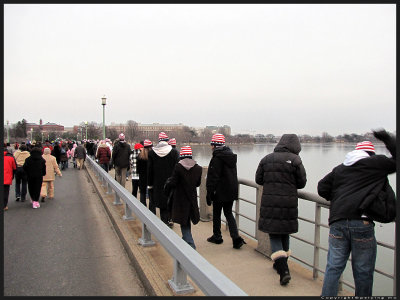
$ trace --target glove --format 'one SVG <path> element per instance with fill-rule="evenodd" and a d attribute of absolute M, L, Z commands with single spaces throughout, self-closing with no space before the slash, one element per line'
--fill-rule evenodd
<path fill-rule="evenodd" d="M 382 141 L 388 141 L 390 138 L 390 136 L 387 131 L 383 129 L 380 129 L 376 131 L 373 131 L 373 133 L 375 137 L 376 138 Z"/>
<path fill-rule="evenodd" d="M 206 199 L 207 205 L 210 206 L 211 206 L 212 202 L 211 196 L 208 194 L 207 193 Z"/>

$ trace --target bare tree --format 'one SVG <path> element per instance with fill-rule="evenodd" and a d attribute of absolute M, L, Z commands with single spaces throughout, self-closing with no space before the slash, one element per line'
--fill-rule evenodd
<path fill-rule="evenodd" d="M 132 142 L 133 141 L 139 137 L 139 134 L 138 123 L 132 120 L 128 120 L 127 122 L 127 126 L 125 132 L 126 137 L 128 141 Z"/>

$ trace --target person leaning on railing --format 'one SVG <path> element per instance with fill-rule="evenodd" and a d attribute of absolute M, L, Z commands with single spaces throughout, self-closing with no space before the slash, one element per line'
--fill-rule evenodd
<path fill-rule="evenodd" d="M 352 257 L 352 266 L 355 285 L 355 296 L 372 296 L 373 279 L 376 259 L 377 245 L 374 230 L 374 222 L 361 211 L 360 204 L 371 195 L 377 195 L 387 180 L 387 176 L 396 171 L 396 140 L 394 136 L 390 136 L 385 130 L 373 131 L 375 138 L 383 141 L 391 154 L 391 158 L 384 155 L 375 155 L 374 145 L 368 140 L 357 144 L 355 149 L 347 154 L 343 163 L 337 166 L 318 183 L 318 194 L 322 197 L 331 202 L 328 221 L 330 226 L 329 239 L 329 245 L 326 268 L 322 291 L 322 296 L 336 296 L 338 292 L 339 279 L 345 267 L 351 251 Z"/>

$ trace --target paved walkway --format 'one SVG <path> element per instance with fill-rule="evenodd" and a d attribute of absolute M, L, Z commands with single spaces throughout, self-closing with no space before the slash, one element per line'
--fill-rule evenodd
<path fill-rule="evenodd" d="M 222 230 L 224 243 L 219 245 L 213 244 L 205 241 L 212 233 L 212 222 L 200 222 L 191 228 L 198 252 L 212 264 L 235 283 L 250 296 L 319 296 L 322 288 L 322 278 L 312 279 L 312 272 L 290 259 L 289 263 L 292 279 L 287 286 L 281 286 L 279 282 L 279 276 L 272 267 L 272 261 L 255 250 L 257 242 L 245 237 L 247 243 L 239 250 L 232 248 L 232 241 L 227 230 Z M 156 294 L 166 296 L 174 294 L 168 286 L 167 281 L 173 277 L 173 261 L 171 257 L 158 242 L 154 247 L 142 247 L 137 244 L 137 240 L 141 237 L 142 226 L 140 220 L 126 221 L 121 220 L 124 213 L 124 205 L 115 206 L 111 203 L 115 200 L 113 195 L 108 195 L 90 169 L 87 169 L 106 206 L 110 216 L 115 222 L 114 226 L 118 227 L 120 231 L 120 238 L 125 239 L 127 245 L 132 251 L 137 253 L 140 260 L 146 259 L 146 263 L 142 265 L 143 270 L 153 285 Z M 196 288 L 192 296 L 205 295 L 189 277 L 191 284 Z M 176 224 L 172 229 L 181 237 L 180 226 Z M 126 181 L 126 189 L 131 191 L 131 181 Z M 114 169 L 108 173 L 114 178 Z M 352 295 L 346 292 L 340 295 Z"/>
<path fill-rule="evenodd" d="M 15 201 L 14 185 L 10 189 L 9 210 L 4 213 L 4 296 L 143 296 L 147 294 L 120 241 L 88 177 L 87 172 L 70 168 L 63 171 L 63 178 L 57 177 L 55 183 L 55 200 L 46 200 L 39 209 L 33 209 L 29 200 L 23 203 Z"/>

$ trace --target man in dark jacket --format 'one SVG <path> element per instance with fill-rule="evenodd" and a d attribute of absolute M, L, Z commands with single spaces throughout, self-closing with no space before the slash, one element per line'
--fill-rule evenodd
<path fill-rule="evenodd" d="M 111 162 L 111 167 L 115 167 L 115 175 L 116 181 L 120 183 L 125 188 L 125 180 L 126 174 L 130 167 L 129 158 L 131 153 L 131 149 L 129 144 L 125 140 L 125 134 L 121 133 L 118 140 L 115 144 L 112 151 Z"/>
<path fill-rule="evenodd" d="M 171 175 L 175 166 L 179 159 L 179 152 L 171 147 L 167 142 L 169 137 L 162 131 L 159 135 L 159 143 L 148 153 L 147 174 L 147 183 L 149 191 L 149 197 L 152 197 L 154 203 L 160 210 L 160 217 L 163 222 L 172 228 L 173 223 L 171 222 L 167 206 L 167 197 L 164 193 L 164 186 L 166 181 Z"/>
<path fill-rule="evenodd" d="M 269 234 L 272 253 L 271 258 L 274 262 L 273 266 L 277 271 L 280 276 L 280 284 L 285 285 L 289 282 L 291 278 L 287 262 L 290 255 L 289 244 L 289 234 L 294 233 L 298 231 L 298 196 L 297 189 L 305 188 L 306 182 L 306 172 L 299 154 L 301 150 L 301 146 L 297 135 L 293 134 L 284 134 L 274 149 L 274 152 L 265 156 L 260 162 L 256 172 L 255 179 L 256 183 L 263 186 L 263 193 L 261 201 L 258 226 L 259 230 Z"/>
<path fill-rule="evenodd" d="M 28 190 L 31 198 L 32 204 L 33 209 L 40 208 L 39 200 L 41 188 L 42 186 L 43 178 L 46 174 L 46 160 L 42 156 L 42 148 L 34 147 L 31 151 L 30 155 L 25 161 L 23 168 L 27 175 L 28 183 Z"/>
<path fill-rule="evenodd" d="M 76 159 L 77 163 L 77 167 L 80 171 L 84 166 L 84 162 L 86 158 L 86 150 L 83 146 L 81 142 L 78 142 L 78 146 L 75 148 L 74 152 L 74 156 Z"/>
<path fill-rule="evenodd" d="M 330 232 L 329 237 L 329 246 L 326 269 L 322 291 L 322 296 L 337 296 L 339 279 L 346 265 L 350 252 L 352 253 L 352 266 L 355 285 L 355 296 L 372 296 L 373 277 L 375 266 L 377 246 L 374 230 L 374 222 L 366 216 L 360 208 L 361 202 L 372 194 L 377 195 L 377 189 L 382 190 L 383 184 L 387 179 L 388 174 L 396 172 L 396 147 L 395 137 L 391 136 L 385 130 L 373 131 L 375 137 L 384 142 L 392 157 L 392 159 L 384 155 L 375 155 L 374 145 L 369 141 L 358 143 L 354 151 L 348 153 L 343 163 L 336 167 L 318 183 L 318 194 L 331 202 L 329 217 Z"/>
<path fill-rule="evenodd" d="M 236 221 L 232 213 L 233 201 L 238 199 L 237 159 L 237 155 L 233 153 L 231 149 L 225 145 L 225 137 L 221 134 L 214 134 L 211 141 L 211 145 L 213 153 L 209 164 L 206 182 L 207 195 L 206 197 L 209 207 L 213 202 L 213 235 L 206 240 L 209 242 L 217 244 L 221 244 L 223 241 L 221 233 L 221 212 L 223 211 L 228 223 L 229 230 L 233 243 L 233 248 L 238 249 L 244 244 L 246 244 L 242 237 L 239 236 Z"/>

